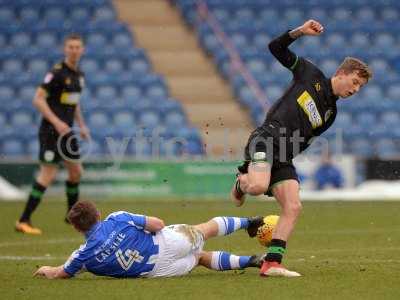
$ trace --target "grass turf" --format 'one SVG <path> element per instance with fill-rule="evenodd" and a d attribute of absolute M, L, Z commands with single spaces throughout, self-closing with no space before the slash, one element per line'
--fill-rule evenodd
<path fill-rule="evenodd" d="M 63 263 L 69 255 L 84 239 L 64 222 L 65 203 L 60 201 L 44 201 L 34 216 L 34 223 L 44 231 L 43 236 L 24 236 L 15 232 L 12 227 L 24 204 L 0 202 L 0 290 L 2 299 L 158 299 L 364 299 L 400 299 L 400 205 L 395 202 L 305 202 L 303 214 L 291 239 L 284 263 L 290 268 L 302 273 L 304 277 L 291 279 L 279 278 L 260 278 L 257 270 L 217 272 L 199 268 L 187 276 L 178 278 L 152 279 L 115 279 L 98 277 L 88 274 L 83 274 L 71 280 L 49 280 L 32 278 L 32 273 L 38 265 L 54 265 Z M 113 211 L 124 210 L 161 217 L 168 223 L 199 223 L 218 215 L 233 215 L 244 216 L 277 213 L 279 209 L 274 202 L 249 201 L 239 209 L 224 201 L 153 201 L 125 201 L 114 199 L 97 203 L 104 216 Z M 254 240 L 249 239 L 244 232 L 238 232 L 228 237 L 220 237 L 207 242 L 205 249 L 230 251 L 236 254 L 248 254 L 261 253 L 265 250 Z"/>

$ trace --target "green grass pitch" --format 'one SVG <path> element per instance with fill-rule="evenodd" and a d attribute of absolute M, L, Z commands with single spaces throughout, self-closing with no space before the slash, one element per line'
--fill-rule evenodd
<path fill-rule="evenodd" d="M 260 278 L 256 269 L 241 271 L 217 272 L 199 268 L 186 277 L 159 279 L 113 279 L 84 274 L 71 280 L 49 280 L 33 278 L 32 274 L 38 265 L 54 265 L 63 263 L 69 255 L 84 239 L 64 222 L 65 202 L 44 200 L 34 217 L 34 223 L 45 231 L 42 236 L 24 236 L 15 232 L 13 225 L 23 206 L 22 202 L 16 203 L 0 202 L 0 299 L 202 299 L 370 299 L 400 299 L 400 206 L 398 202 L 305 202 L 302 216 L 291 239 L 284 262 L 289 268 L 304 274 L 302 278 Z M 220 215 L 266 215 L 278 212 L 278 206 L 272 201 L 265 202 L 250 200 L 241 208 L 234 208 L 229 201 L 135 200 L 113 199 L 98 202 L 98 206 L 104 216 L 113 211 L 124 210 L 161 217 L 168 223 L 198 223 Z M 205 250 L 224 250 L 239 254 L 261 253 L 265 250 L 255 240 L 249 239 L 244 232 L 238 232 L 228 237 L 221 237 L 207 242 Z"/>

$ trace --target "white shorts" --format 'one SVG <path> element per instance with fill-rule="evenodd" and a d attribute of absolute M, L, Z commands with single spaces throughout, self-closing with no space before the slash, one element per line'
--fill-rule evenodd
<path fill-rule="evenodd" d="M 165 227 L 154 236 L 155 243 L 159 245 L 159 254 L 154 269 L 145 277 L 165 277 L 180 276 L 188 274 L 198 263 L 199 257 L 204 245 L 204 239 L 203 234 L 192 226 L 184 224 L 178 224 Z"/>

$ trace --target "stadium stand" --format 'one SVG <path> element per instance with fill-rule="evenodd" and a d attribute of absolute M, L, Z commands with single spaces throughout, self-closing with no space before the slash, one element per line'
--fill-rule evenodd
<path fill-rule="evenodd" d="M 290 80 L 290 73 L 279 64 L 267 50 L 267 45 L 271 38 L 290 28 L 302 24 L 306 19 L 313 18 L 320 21 L 325 27 L 325 33 L 319 38 L 303 38 L 292 46 L 296 53 L 305 57 L 318 64 L 327 75 L 331 76 L 340 62 L 346 56 L 358 57 L 370 64 L 374 72 L 374 78 L 360 94 L 347 101 L 340 101 L 338 119 L 332 128 L 323 135 L 329 139 L 334 138 L 335 130 L 341 129 L 344 134 L 345 150 L 361 157 L 370 156 L 390 157 L 399 153 L 400 101 L 400 83 L 398 55 L 400 48 L 398 33 L 400 26 L 399 11 L 399 2 L 394 0 L 382 1 L 359 0 L 348 2 L 344 0 L 316 1 L 274 0 L 255 0 L 251 1 L 235 0 L 228 1 L 220 0 L 176 0 L 175 3 L 188 25 L 196 29 L 199 42 L 213 60 L 221 74 L 229 81 L 238 101 L 249 111 L 256 125 L 263 121 L 265 114 L 264 107 L 276 101 Z M 256 82 L 249 85 L 249 80 L 234 69 L 241 60 L 245 69 Z M 257 95 L 253 85 L 260 88 L 262 92 Z M 232 54 L 239 53 L 238 59 L 232 59 Z"/>
<path fill-rule="evenodd" d="M 145 51 L 135 45 L 134 37 L 126 25 L 117 20 L 116 13 L 111 1 L 107 0 L 68 0 L 64 1 L 50 0 L 0 0 L 0 83 L 0 125 L 3 129 L 0 135 L 0 151 L 2 155 L 15 157 L 30 156 L 36 158 L 38 149 L 36 133 L 40 118 L 39 114 L 32 106 L 32 101 L 36 87 L 43 79 L 46 71 L 62 57 L 62 39 L 68 33 L 81 33 L 86 43 L 86 55 L 82 58 L 81 67 L 86 75 L 86 90 L 81 100 L 82 109 L 93 137 L 93 156 L 103 156 L 108 154 L 104 138 L 110 136 L 114 138 L 135 137 L 143 133 L 149 137 L 152 128 L 157 128 L 163 138 L 159 147 L 164 150 L 157 154 L 148 147 L 139 147 L 145 152 L 129 151 L 129 155 L 141 155 L 145 157 L 166 156 L 178 157 L 184 154 L 199 156 L 203 155 L 202 141 L 198 130 L 190 125 L 180 102 L 171 98 L 163 77 L 154 73 Z M 179 146 L 169 147 L 174 138 L 187 139 Z M 130 143 L 137 143 L 134 138 Z M 172 148 L 172 152 L 164 151 Z"/>

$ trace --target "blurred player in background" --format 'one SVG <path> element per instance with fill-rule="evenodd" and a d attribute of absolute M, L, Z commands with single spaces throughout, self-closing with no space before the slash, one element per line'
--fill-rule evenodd
<path fill-rule="evenodd" d="M 79 195 L 79 184 L 82 172 L 82 166 L 80 160 L 78 141 L 72 130 L 74 119 L 78 124 L 82 138 L 89 139 L 89 131 L 82 116 L 79 101 L 84 84 L 84 75 L 77 66 L 84 51 L 83 39 L 78 35 L 70 34 L 64 41 L 64 60 L 54 66 L 52 70 L 46 75 L 42 84 L 37 90 L 33 101 L 34 105 L 43 116 L 39 131 L 39 140 L 40 148 L 39 152 L 40 166 L 39 174 L 33 184 L 30 195 L 20 219 L 16 223 L 16 231 L 28 234 L 41 234 L 41 230 L 32 226 L 31 221 L 31 215 L 40 203 L 43 195 L 56 176 L 58 169 L 58 165 L 62 160 L 68 172 L 68 179 L 66 183 L 66 192 L 68 203 L 68 210 L 77 202 Z"/>
<path fill-rule="evenodd" d="M 372 75 L 368 66 L 358 59 L 347 57 L 339 67 L 332 78 L 327 78 L 317 66 L 292 52 L 288 46 L 303 35 L 317 36 L 323 32 L 323 26 L 315 20 L 309 20 L 296 29 L 287 32 L 270 42 L 269 49 L 281 64 L 290 70 L 293 75 L 293 80 L 283 96 L 270 108 L 263 125 L 257 128 L 251 135 L 245 150 L 245 163 L 238 168 L 240 172 L 232 189 L 231 196 L 237 206 L 243 205 L 246 194 L 254 195 L 271 194 L 276 198 L 281 207 L 281 212 L 278 224 L 273 234 L 273 238 L 260 274 L 264 276 L 284 276 L 288 277 L 293 274 L 281 265 L 281 261 L 286 249 L 286 243 L 294 227 L 302 208 L 299 195 L 299 180 L 292 159 L 310 145 L 313 137 L 320 135 L 330 127 L 334 121 L 337 111 L 336 102 L 339 97 L 346 98 L 355 94 L 366 84 Z"/>
<path fill-rule="evenodd" d="M 96 275 L 121 278 L 152 277 L 169 277 L 186 275 L 198 265 L 217 271 L 240 269 L 251 267 L 261 268 L 262 256 L 238 256 L 222 251 L 202 251 L 205 241 L 213 237 L 228 235 L 240 229 L 246 229 L 250 237 L 254 237 L 259 227 L 263 225 L 263 217 L 244 218 L 240 217 L 216 217 L 205 223 L 193 226 L 184 224 L 165 226 L 163 221 L 159 218 L 133 214 L 121 211 L 110 214 L 104 221 L 100 221 L 100 214 L 93 203 L 89 201 L 78 201 L 69 212 L 68 218 L 75 229 L 85 235 L 86 243 L 73 253 L 65 264 L 57 267 L 43 266 L 35 272 L 35 276 L 44 276 L 49 279 L 60 278 L 70 278 L 82 271 L 88 271 Z"/>

